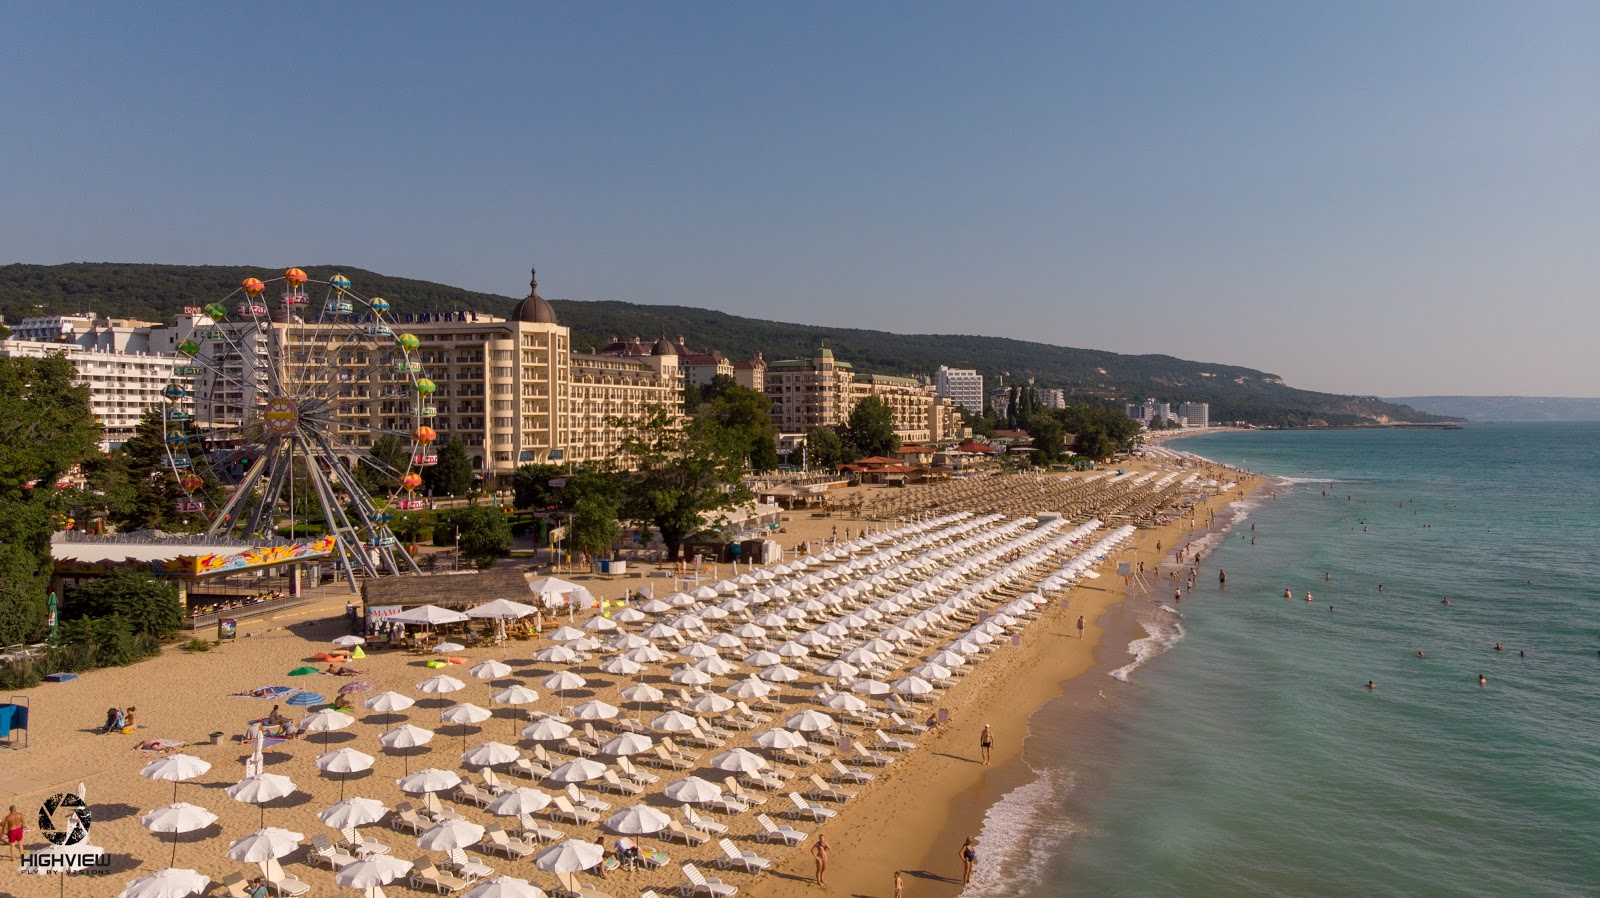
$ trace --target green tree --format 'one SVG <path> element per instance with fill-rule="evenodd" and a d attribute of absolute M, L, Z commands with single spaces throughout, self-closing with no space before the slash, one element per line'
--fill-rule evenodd
<path fill-rule="evenodd" d="M 572 507 L 568 542 L 573 550 L 587 553 L 593 558 L 608 557 L 621 535 L 621 528 L 618 519 L 618 508 L 598 496 L 590 495 L 579 500 Z"/>
<path fill-rule="evenodd" d="M 844 443 L 837 431 L 828 427 L 819 427 L 810 432 L 806 437 L 807 465 L 812 468 L 831 470 L 844 462 L 845 450 Z"/>
<path fill-rule="evenodd" d="M 176 585 L 159 577 L 131 571 L 116 571 L 68 589 L 62 608 L 62 619 L 119 617 L 133 633 L 150 635 L 160 639 L 169 638 L 182 628 L 185 620 Z"/>
<path fill-rule="evenodd" d="M 461 555 L 481 569 L 488 569 L 500 558 L 506 557 L 510 554 L 513 538 L 507 515 L 495 508 L 484 506 L 473 506 L 454 512 L 450 518 L 459 532 L 459 548 Z"/>
<path fill-rule="evenodd" d="M 1060 459 L 1064 446 L 1065 428 L 1062 422 L 1053 415 L 1043 414 L 1035 414 L 1029 422 L 1028 432 L 1033 442 L 1035 462 L 1042 465 L 1049 465 Z"/>
<path fill-rule="evenodd" d="M 380 499 L 401 489 L 400 480 L 408 469 L 411 444 L 394 434 L 384 434 L 375 439 L 370 449 L 359 458 L 354 473 L 361 486 L 369 495 Z"/>
<path fill-rule="evenodd" d="M 867 396 L 857 402 L 846 423 L 843 434 L 844 454 L 847 461 L 853 461 L 864 457 L 885 456 L 901 444 L 895 432 L 893 410 L 886 402 L 875 396 Z"/>
<path fill-rule="evenodd" d="M 667 547 L 669 560 L 677 558 L 683 540 L 706 527 L 708 514 L 749 500 L 749 490 L 740 483 L 745 447 L 712 416 L 703 416 L 682 424 L 661 407 L 655 407 L 640 422 L 634 422 L 623 442 L 623 452 L 636 464 L 637 472 L 622 509 L 630 519 L 655 526 Z"/>
<path fill-rule="evenodd" d="M 752 472 L 760 473 L 777 468 L 776 431 L 771 421 L 771 402 L 763 393 L 737 385 L 727 375 L 718 375 L 719 379 L 726 380 L 725 384 L 712 384 L 721 387 L 720 392 L 712 398 L 706 411 L 739 447 L 741 453 Z"/>
<path fill-rule="evenodd" d="M 431 491 L 434 498 L 450 496 L 464 497 L 472 491 L 474 470 L 464 443 L 459 438 L 451 437 L 440 441 L 436 464 L 423 468 L 422 476 L 425 488 Z"/>
<path fill-rule="evenodd" d="M 534 509 L 543 509 L 558 502 L 558 490 L 550 486 L 550 481 L 561 477 L 565 471 L 561 466 L 545 464 L 523 464 L 514 471 L 512 484 L 513 498 L 513 506 L 519 510 Z"/>

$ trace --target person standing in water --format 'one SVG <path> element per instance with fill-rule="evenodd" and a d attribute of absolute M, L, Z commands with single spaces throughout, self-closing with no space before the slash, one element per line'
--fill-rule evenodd
<path fill-rule="evenodd" d="M 1225 586 L 1227 580 L 1225 570 L 1219 569 L 1219 586 Z"/>
<path fill-rule="evenodd" d="M 980 747 L 983 765 L 989 766 L 991 762 L 991 755 L 994 742 L 992 731 L 989 724 L 986 723 L 980 735 Z"/>
<path fill-rule="evenodd" d="M 964 867 L 963 880 L 964 884 L 970 883 L 971 876 L 973 871 L 976 855 L 973 839 L 969 836 L 966 840 L 960 852 Z"/>

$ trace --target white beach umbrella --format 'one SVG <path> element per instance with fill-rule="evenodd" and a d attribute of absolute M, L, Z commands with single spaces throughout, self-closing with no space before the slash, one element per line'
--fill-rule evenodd
<path fill-rule="evenodd" d="M 668 603 L 659 599 L 653 599 L 640 606 L 641 611 L 648 614 L 660 614 L 670 612 L 674 607 Z"/>
<path fill-rule="evenodd" d="M 687 732 L 696 728 L 699 724 L 693 717 L 676 711 L 669 711 L 658 716 L 651 720 L 650 725 L 651 729 L 660 732 Z"/>
<path fill-rule="evenodd" d="M 429 793 L 449 790 L 459 785 L 462 780 L 460 776 L 452 771 L 448 771 L 435 768 L 428 768 L 403 777 L 395 782 L 403 792 L 414 794 Z"/>
<path fill-rule="evenodd" d="M 663 622 L 656 622 L 642 632 L 643 636 L 650 639 L 666 639 L 680 635 L 680 631 L 675 627 Z"/>
<path fill-rule="evenodd" d="M 499 794 L 492 799 L 487 807 L 491 813 L 501 816 L 519 816 L 523 814 L 537 813 L 545 809 L 553 801 L 551 796 L 539 790 L 526 787 L 519 787 Z"/>
<path fill-rule="evenodd" d="M 325 707 L 304 717 L 300 723 L 300 731 L 307 733 L 330 732 L 344 729 L 352 725 L 356 722 L 354 717 L 329 707 Z"/>
<path fill-rule="evenodd" d="M 484 619 L 492 619 L 521 618 L 538 613 L 540 609 L 532 605 L 505 599 L 497 599 L 470 609 L 465 612 L 469 618 Z"/>
<path fill-rule="evenodd" d="M 492 711 L 470 703 L 460 703 L 443 709 L 440 713 L 440 719 L 442 723 L 458 725 L 474 725 L 484 722 L 492 717 Z"/>
<path fill-rule="evenodd" d="M 556 642 L 567 642 L 583 638 L 585 635 L 584 631 L 570 626 L 564 625 L 548 634 L 548 638 Z"/>
<path fill-rule="evenodd" d="M 865 648 L 857 647 L 847 652 L 842 656 L 842 660 L 855 665 L 866 666 L 877 663 L 880 659 L 880 655 Z"/>
<path fill-rule="evenodd" d="M 255 863 L 284 857 L 297 849 L 301 841 L 305 838 L 303 834 L 276 827 L 268 827 L 246 836 L 231 843 L 225 853 L 228 858 L 239 862 Z"/>
<path fill-rule="evenodd" d="M 722 696 L 708 692 L 693 699 L 688 705 L 688 709 L 697 713 L 708 714 L 720 714 L 733 708 L 735 703 Z"/>
<path fill-rule="evenodd" d="M 782 750 L 797 748 L 807 744 L 805 738 L 792 731 L 778 728 L 774 728 L 762 732 L 756 735 L 753 740 L 754 744 L 764 748 Z"/>
<path fill-rule="evenodd" d="M 334 646 L 348 647 L 365 644 L 365 638 L 357 635 L 346 635 L 335 638 L 331 642 Z"/>
<path fill-rule="evenodd" d="M 596 616 L 591 618 L 582 625 L 582 628 L 590 632 L 617 630 L 619 626 L 616 622 L 604 616 Z"/>
<path fill-rule="evenodd" d="M 201 807 L 181 802 L 177 802 L 153 810 L 141 817 L 141 825 L 153 833 L 174 833 L 171 863 L 175 863 L 177 834 L 197 831 L 206 828 L 217 820 L 217 816 Z"/>
<path fill-rule="evenodd" d="M 751 773 L 761 771 L 769 766 L 768 762 L 759 756 L 743 748 L 736 748 L 718 754 L 711 759 L 710 764 L 714 769 L 739 773 Z"/>
<path fill-rule="evenodd" d="M 788 626 L 788 621 L 779 614 L 773 612 L 769 612 L 756 618 L 753 623 L 763 628 L 774 629 L 781 629 Z"/>
<path fill-rule="evenodd" d="M 694 669 L 713 676 L 723 676 L 737 669 L 737 665 L 722 658 L 714 655 L 700 660 L 691 665 Z"/>
<path fill-rule="evenodd" d="M 370 710 L 388 714 L 407 710 L 415 704 L 414 700 L 402 694 L 392 691 L 385 691 L 369 697 L 363 701 L 363 707 Z"/>
<path fill-rule="evenodd" d="M 560 873 L 572 873 L 590 869 L 603 861 L 604 848 L 600 845 L 578 839 L 568 838 L 537 854 L 534 863 L 537 868 L 547 872 Z"/>
<path fill-rule="evenodd" d="M 545 663 L 556 664 L 567 664 L 578 660 L 579 654 L 567 645 L 559 643 L 543 648 L 534 654 L 535 660 Z"/>
<path fill-rule="evenodd" d="M 852 713 L 863 711 L 868 707 L 867 703 L 856 695 L 850 693 L 838 692 L 828 696 L 821 701 L 823 705 L 832 709 Z"/>
<path fill-rule="evenodd" d="M 733 580 L 727 579 L 723 579 L 712 585 L 711 588 L 716 594 L 728 594 L 737 593 L 740 589 L 740 584 Z"/>
<path fill-rule="evenodd" d="M 682 685 L 700 686 L 710 683 L 713 678 L 710 674 L 692 667 L 685 666 L 677 669 L 669 676 L 671 682 Z"/>
<path fill-rule="evenodd" d="M 934 692 L 935 688 L 929 681 L 917 676 L 908 676 L 895 681 L 893 688 L 895 692 L 905 695 L 925 695 Z"/>
<path fill-rule="evenodd" d="M 585 678 L 571 671 L 562 670 L 551 674 L 542 679 L 541 683 L 545 688 L 556 690 L 558 694 L 564 697 L 564 691 L 581 688 L 587 684 Z"/>
<path fill-rule="evenodd" d="M 756 667 L 768 667 L 772 665 L 781 663 L 783 659 L 775 653 L 765 650 L 760 650 L 745 657 L 744 662 L 747 666 Z"/>
<path fill-rule="evenodd" d="M 520 756 L 518 750 L 511 746 L 491 741 L 473 747 L 463 754 L 463 760 L 469 767 L 491 767 L 503 764 L 509 764 L 517 760 Z"/>
<path fill-rule="evenodd" d="M 492 703 L 514 706 L 528 705 L 538 701 L 539 697 L 537 692 L 520 684 L 516 684 L 501 690 L 491 696 Z"/>
<path fill-rule="evenodd" d="M 444 674 L 439 674 L 416 685 L 418 691 L 428 694 L 444 694 L 464 689 L 465 685 L 462 681 Z"/>
<path fill-rule="evenodd" d="M 678 652 L 681 655 L 686 656 L 697 660 L 718 655 L 717 649 L 703 642 L 695 642 L 686 646 Z"/>
<path fill-rule="evenodd" d="M 763 670 L 760 675 L 763 679 L 773 682 L 792 682 L 800 679 L 802 675 L 800 671 L 782 664 L 777 664 Z"/>
<path fill-rule="evenodd" d="M 761 698 L 771 693 L 776 688 L 753 677 L 748 677 L 737 681 L 726 690 L 726 694 L 737 699 Z"/>
<path fill-rule="evenodd" d="M 418 747 L 429 743 L 434 737 L 434 732 L 411 724 L 404 724 L 399 727 L 381 733 L 379 737 L 380 744 L 385 748 L 400 749 Z"/>
<path fill-rule="evenodd" d="M 709 629 L 700 616 L 693 614 L 683 614 L 673 620 L 672 625 L 681 631 L 705 631 Z"/>
<path fill-rule="evenodd" d="M 819 732 L 834 727 L 835 723 L 830 716 L 817 711 L 808 709 L 790 716 L 785 723 L 786 728 L 803 732 Z"/>
<path fill-rule="evenodd" d="M 866 640 L 860 647 L 879 656 L 893 652 L 895 648 L 893 644 L 879 638 Z"/>
<path fill-rule="evenodd" d="M 639 663 L 657 663 L 663 660 L 666 656 L 661 650 L 652 645 L 648 645 L 629 650 L 624 657 Z"/>
<path fill-rule="evenodd" d="M 549 777 L 551 781 L 561 783 L 572 783 L 585 782 L 601 778 L 607 769 L 604 764 L 585 758 L 577 758 L 562 764 L 553 769 Z"/>
<path fill-rule="evenodd" d="M 640 683 L 630 685 L 621 689 L 620 696 L 625 701 L 640 703 L 661 701 L 664 697 L 664 692 L 648 684 Z"/>
<path fill-rule="evenodd" d="M 520 734 L 522 738 L 538 742 L 553 741 L 568 738 L 573 732 L 573 728 L 565 723 L 549 717 L 543 717 L 524 727 Z"/>
<path fill-rule="evenodd" d="M 452 642 L 442 642 L 433 646 L 430 651 L 437 654 L 448 654 L 465 650 L 465 646 L 461 644 Z"/>
<path fill-rule="evenodd" d="M 650 641 L 636 634 L 622 633 L 607 640 L 606 646 L 616 651 L 623 652 L 633 649 L 651 645 Z"/>
<path fill-rule="evenodd" d="M 947 668 L 952 668 L 966 664 L 966 658 L 959 654 L 948 650 L 942 650 L 929 657 L 928 662 L 934 664 Z"/>
<path fill-rule="evenodd" d="M 927 662 L 910 669 L 912 674 L 930 680 L 938 680 L 949 679 L 952 675 L 952 671 L 938 664 Z"/>
<path fill-rule="evenodd" d="M 741 639 L 760 639 L 766 636 L 767 630 L 761 626 L 754 623 L 745 623 L 735 628 L 731 631 L 732 635 Z"/>
<path fill-rule="evenodd" d="M 805 657 L 810 654 L 810 649 L 804 645 L 797 641 L 788 641 L 779 646 L 776 651 L 777 654 L 786 659 L 796 659 Z"/>
<path fill-rule="evenodd" d="M 634 623 L 645 619 L 646 615 L 642 611 L 637 608 L 630 606 L 622 609 L 616 612 L 612 615 L 612 619 L 624 623 Z"/>
<path fill-rule="evenodd" d="M 798 605 L 792 605 L 782 609 L 778 614 L 782 618 L 790 625 L 807 618 L 808 610 Z"/>
<path fill-rule="evenodd" d="M 744 641 L 728 632 L 720 632 L 713 635 L 704 640 L 705 644 L 716 649 L 736 649 L 742 647 Z"/>
<path fill-rule="evenodd" d="M 514 877 L 501 875 L 479 882 L 464 893 L 463 898 L 547 898 L 547 894 L 541 889 L 525 880 Z"/>
<path fill-rule="evenodd" d="M 372 756 L 349 747 L 345 747 L 320 755 L 315 762 L 317 768 L 324 773 L 336 773 L 340 775 L 341 788 L 340 793 L 342 800 L 345 777 L 350 773 L 362 772 L 372 768 L 376 759 Z"/>
<path fill-rule="evenodd" d="M 718 800 L 722 795 L 722 787 L 696 776 L 670 783 L 663 792 L 668 799 L 688 804 L 701 804 Z"/>
<path fill-rule="evenodd" d="M 590 700 L 575 706 L 572 710 L 572 717 L 582 720 L 606 720 L 618 717 L 619 709 L 599 700 Z"/>
<path fill-rule="evenodd" d="M 481 841 L 486 831 L 485 826 L 463 819 L 445 819 L 422 832 L 417 839 L 418 846 L 425 850 L 446 852 L 457 849 L 464 849 Z"/>
<path fill-rule="evenodd" d="M 334 875 L 334 882 L 341 887 L 365 890 L 370 894 L 375 890 L 391 883 L 409 873 L 413 865 L 407 861 L 387 855 L 367 855 L 338 869 Z"/>
<path fill-rule="evenodd" d="M 480 662 L 467 669 L 467 673 L 474 678 L 486 680 L 507 677 L 513 673 L 513 669 L 508 665 L 496 660 L 489 659 Z"/>
<path fill-rule="evenodd" d="M 388 813 L 388 808 L 381 802 L 375 799 L 363 797 L 352 797 L 341 801 L 319 812 L 318 819 L 328 827 L 341 830 L 378 822 Z"/>
<path fill-rule="evenodd" d="M 174 785 L 174 799 L 176 800 L 177 784 L 205 774 L 212 766 L 209 762 L 191 755 L 180 753 L 156 759 L 145 765 L 140 771 L 140 776 L 147 779 L 159 781 L 172 781 Z"/>
<path fill-rule="evenodd" d="M 613 656 L 605 659 L 598 667 L 604 672 L 620 676 L 630 676 L 639 672 L 643 669 L 642 665 L 623 656 Z"/>
<path fill-rule="evenodd" d="M 828 677 L 839 679 L 846 679 L 854 677 L 860 672 L 856 666 L 840 659 L 835 659 L 824 664 L 818 668 L 818 673 Z"/>
<path fill-rule="evenodd" d="M 119 898 L 185 898 L 190 895 L 204 892 L 209 887 L 211 880 L 193 870 L 167 868 L 131 881 L 119 894 Z"/>
<path fill-rule="evenodd" d="M 406 624 L 435 626 L 441 624 L 465 622 L 470 618 L 465 614 L 431 605 L 422 605 L 388 617 L 387 621 Z"/>
<path fill-rule="evenodd" d="M 246 777 L 234 785 L 227 787 L 228 795 L 238 801 L 260 805 L 261 824 L 264 828 L 264 806 L 267 802 L 293 794 L 296 790 L 294 783 L 285 775 L 263 773 Z"/>
<path fill-rule="evenodd" d="M 604 821 L 604 826 L 614 832 L 626 835 L 645 835 L 657 833 L 667 828 L 672 819 L 662 812 L 646 805 L 631 805 L 615 812 Z"/>
<path fill-rule="evenodd" d="M 600 748 L 602 753 L 614 756 L 632 755 L 651 751 L 655 743 L 647 736 L 635 733 L 624 733 L 605 742 Z"/>

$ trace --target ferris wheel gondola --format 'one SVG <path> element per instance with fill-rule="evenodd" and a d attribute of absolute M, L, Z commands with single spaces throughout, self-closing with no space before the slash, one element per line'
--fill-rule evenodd
<path fill-rule="evenodd" d="M 435 462 L 431 380 L 423 375 L 417 336 L 398 332 L 387 300 L 359 296 L 341 273 L 322 282 L 293 267 L 275 279 L 246 278 L 232 294 L 202 309 L 212 321 L 176 347 L 186 357 L 163 392 L 169 403 L 163 418 L 168 467 L 183 493 L 177 510 L 206 516 L 211 534 L 253 540 L 328 535 L 353 587 L 356 573 L 371 577 L 418 571 L 416 564 L 389 528 L 394 512 L 425 507 L 415 494 L 423 481 L 416 471 Z M 193 412 L 176 407 L 187 398 Z"/>

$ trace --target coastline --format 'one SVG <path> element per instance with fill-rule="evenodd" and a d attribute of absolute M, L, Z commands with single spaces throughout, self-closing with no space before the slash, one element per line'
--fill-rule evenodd
<path fill-rule="evenodd" d="M 1032 719 L 1063 697 L 1081 707 L 1101 691 L 1098 678 L 1084 675 L 1096 670 L 1108 675 L 1130 659 L 1129 644 L 1143 633 L 1131 614 L 1120 614 L 1128 599 L 1148 595 L 1140 586 L 1117 582 L 1115 561 L 1159 563 L 1158 541 L 1164 549 L 1202 536 L 1226 533 L 1226 506 L 1260 493 L 1269 484 L 1265 478 L 1241 472 L 1234 490 L 1198 502 L 1193 520 L 1202 522 L 1214 511 L 1223 528 L 1193 527 L 1190 519 L 1176 519 L 1161 527 L 1138 531 L 1128 548 L 1099 565 L 1100 580 L 1086 581 L 1064 593 L 1024 632 L 1021 646 L 1002 658 L 993 658 L 951 690 L 942 706 L 950 710 L 952 720 L 942 733 L 925 737 L 917 752 L 884 771 L 889 780 L 844 806 L 826 832 L 834 848 L 826 890 L 812 884 L 813 861 L 803 849 L 775 859 L 774 875 L 750 887 L 749 894 L 774 898 L 822 894 L 867 898 L 893 895 L 893 873 L 903 871 L 907 895 L 945 897 L 963 894 L 959 852 L 965 837 L 977 837 L 989 811 L 1010 792 L 1039 778 L 1024 756 Z M 977 762 L 979 733 L 988 722 L 996 737 L 993 765 L 986 767 Z M 996 851 L 979 840 L 978 878 Z M 1088 621 L 1083 640 L 1075 635 L 1075 623 L 1080 613 Z M 1116 713 L 1114 700 L 1102 713 Z"/>

